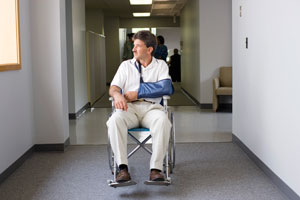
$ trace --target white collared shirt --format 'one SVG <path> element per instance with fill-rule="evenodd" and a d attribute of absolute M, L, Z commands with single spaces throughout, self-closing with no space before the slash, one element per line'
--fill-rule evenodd
<path fill-rule="evenodd" d="M 125 61 L 123 61 L 119 67 L 117 72 L 114 77 L 111 83 L 111 86 L 115 85 L 122 89 L 123 94 L 129 91 L 137 91 L 138 93 L 140 82 L 140 74 L 138 70 L 135 65 L 136 60 L 134 57 L 133 59 Z M 142 77 L 144 82 L 156 82 L 165 79 L 171 79 L 169 75 L 169 70 L 167 65 L 165 61 L 152 57 L 152 60 L 150 64 L 146 67 L 145 67 L 141 65 Z M 148 98 L 144 100 L 155 102 L 158 103 L 161 101 L 161 98 Z M 139 63 L 136 63 L 137 67 Z"/>

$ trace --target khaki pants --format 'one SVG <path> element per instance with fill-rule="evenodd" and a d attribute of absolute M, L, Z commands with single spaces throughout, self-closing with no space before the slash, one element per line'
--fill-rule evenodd
<path fill-rule="evenodd" d="M 169 139 L 171 127 L 171 124 L 166 113 L 164 112 L 163 107 L 159 104 L 153 104 L 146 102 L 137 102 L 133 103 L 127 103 L 128 107 L 127 111 L 119 110 L 117 109 L 115 113 L 111 116 L 107 122 L 108 129 L 108 133 L 117 164 L 119 165 L 124 164 L 128 165 L 127 154 L 127 141 L 128 129 L 139 127 L 148 128 L 150 129 L 150 133 L 152 137 L 152 154 L 150 162 L 150 169 L 154 169 L 152 168 L 163 170 L 163 162 L 168 146 Z"/>

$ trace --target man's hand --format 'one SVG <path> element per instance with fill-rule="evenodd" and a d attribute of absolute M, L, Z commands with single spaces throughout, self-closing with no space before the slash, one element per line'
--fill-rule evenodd
<path fill-rule="evenodd" d="M 114 99 L 114 104 L 116 109 L 121 109 L 125 111 L 127 111 L 127 103 L 126 99 L 122 96 L 120 91 L 122 90 L 118 87 L 113 85 L 113 86 L 110 87 L 109 91 L 109 95 L 113 97 Z"/>
<path fill-rule="evenodd" d="M 127 101 L 130 102 L 137 100 L 138 94 L 138 92 L 134 91 L 130 91 L 126 93 L 125 92 L 124 96 Z"/>
<path fill-rule="evenodd" d="M 125 98 L 120 94 L 116 94 L 113 96 L 114 100 L 114 104 L 116 109 L 121 109 L 125 111 L 127 111 L 127 102 Z"/>

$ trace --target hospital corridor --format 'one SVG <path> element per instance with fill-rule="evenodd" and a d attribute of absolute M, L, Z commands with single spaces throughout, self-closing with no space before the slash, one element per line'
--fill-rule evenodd
<path fill-rule="evenodd" d="M 288 199 L 257 166 L 252 162 L 238 145 L 232 143 L 231 125 L 232 121 L 232 113 L 227 111 L 215 113 L 208 109 L 201 109 L 180 91 L 180 85 L 175 83 L 175 90 L 181 94 L 174 97 L 180 99 L 174 104 L 190 104 L 186 106 L 170 106 L 175 115 L 176 141 L 176 166 L 171 176 L 173 185 L 167 186 L 148 186 L 142 183 L 147 179 L 150 155 L 141 149 L 129 159 L 129 168 L 132 176 L 137 185 L 114 189 L 107 186 L 106 180 L 112 176 L 108 166 L 107 155 L 107 131 L 106 122 L 111 111 L 111 107 L 105 108 L 92 108 L 87 110 L 77 120 L 70 120 L 70 144 L 63 153 L 59 152 L 36 152 L 13 174 L 0 186 L 0 199 L 124 199 L 249 199 Z M 133 149 L 134 143 L 129 139 L 129 149 Z"/>
<path fill-rule="evenodd" d="M 299 77 L 300 69 L 300 26 L 297 26 L 300 17 L 299 0 L 88 0 L 6 0 L 0 2 L 0 200 L 127 200 L 131 199 L 164 200 L 300 200 L 300 159 L 299 155 L 300 139 L 299 133 L 300 91 Z"/>

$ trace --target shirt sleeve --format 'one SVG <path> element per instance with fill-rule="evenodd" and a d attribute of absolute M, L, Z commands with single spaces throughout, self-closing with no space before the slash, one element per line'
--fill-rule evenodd
<path fill-rule="evenodd" d="M 171 77 L 169 75 L 169 68 L 165 61 L 161 60 L 160 59 L 161 64 L 161 68 L 160 72 L 158 76 L 158 81 L 166 79 L 171 79 Z"/>
<path fill-rule="evenodd" d="M 125 84 L 127 75 L 126 74 L 126 70 L 125 66 L 126 67 L 124 62 L 127 62 L 125 61 L 123 62 L 122 62 L 117 71 L 111 83 L 111 86 L 117 86 L 122 89 L 124 89 Z"/>

